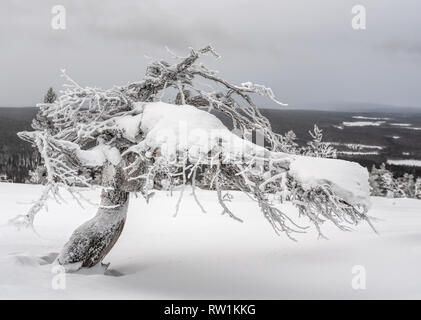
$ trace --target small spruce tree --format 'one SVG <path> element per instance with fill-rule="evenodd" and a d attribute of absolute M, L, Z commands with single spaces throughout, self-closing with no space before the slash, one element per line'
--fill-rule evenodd
<path fill-rule="evenodd" d="M 44 103 L 54 103 L 56 101 L 57 97 L 57 96 L 52 87 L 50 87 L 47 92 L 45 96 L 44 97 Z"/>

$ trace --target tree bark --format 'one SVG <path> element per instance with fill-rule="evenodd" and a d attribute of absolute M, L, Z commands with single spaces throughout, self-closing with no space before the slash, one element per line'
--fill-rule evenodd
<path fill-rule="evenodd" d="M 63 248 L 57 260 L 59 264 L 63 265 L 69 270 L 77 270 L 81 268 L 90 268 L 100 263 L 112 248 L 118 239 L 123 229 L 126 218 L 129 200 L 129 193 L 122 188 L 125 178 L 123 170 L 121 166 L 115 166 L 109 163 L 104 166 L 102 177 L 102 189 L 100 206 L 95 216 L 77 228 L 73 233 L 70 239 Z"/>

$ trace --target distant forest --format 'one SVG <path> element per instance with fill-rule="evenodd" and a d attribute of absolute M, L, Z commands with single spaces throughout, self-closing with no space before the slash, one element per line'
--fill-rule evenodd
<path fill-rule="evenodd" d="M 358 162 L 370 170 L 374 164 L 378 167 L 389 158 L 398 159 L 421 159 L 421 146 L 419 142 L 421 137 L 421 131 L 386 125 L 378 127 L 349 127 L 337 130 L 336 126 L 344 121 L 355 121 L 354 116 L 360 113 L 325 111 L 265 109 L 261 111 L 270 120 L 274 131 L 283 134 L 290 130 L 294 131 L 297 136 L 296 142 L 300 145 L 305 145 L 311 138 L 308 132 L 316 124 L 322 129 L 324 137 L 323 141 L 383 146 L 378 155 L 362 155 L 337 156 L 340 158 Z M 40 157 L 36 149 L 26 142 L 19 139 L 16 133 L 25 130 L 31 130 L 31 122 L 38 110 L 34 106 L 24 108 L 0 108 L 0 178 L 4 175 L 13 182 L 22 183 L 29 179 L 29 171 L 34 169 L 40 162 Z M 394 122 L 408 122 L 421 128 L 421 114 L 405 114 L 365 113 L 364 115 L 373 117 L 386 116 L 392 118 Z M 387 166 L 397 178 L 405 173 L 409 173 L 417 177 L 421 176 L 421 167 Z M 216 114 L 228 127 L 232 126 L 229 119 L 224 115 Z M 401 139 L 394 139 L 393 136 L 399 136 Z"/>

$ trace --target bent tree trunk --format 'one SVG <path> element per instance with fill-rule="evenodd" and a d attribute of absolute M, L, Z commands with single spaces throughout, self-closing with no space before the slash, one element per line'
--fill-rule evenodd
<path fill-rule="evenodd" d="M 122 189 L 124 175 L 121 167 L 108 164 L 103 168 L 102 179 L 102 189 L 100 205 L 96 214 L 93 218 L 84 223 L 75 230 L 70 239 L 64 246 L 57 259 L 58 263 L 64 266 L 69 270 L 76 270 L 82 268 L 90 268 L 100 263 L 112 248 L 118 239 L 123 229 L 125 222 L 127 213 L 129 198 L 129 192 Z"/>

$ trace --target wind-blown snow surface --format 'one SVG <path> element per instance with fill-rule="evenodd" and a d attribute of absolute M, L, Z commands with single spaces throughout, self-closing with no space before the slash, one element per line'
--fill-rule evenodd
<path fill-rule="evenodd" d="M 66 290 L 53 290 L 51 284 L 53 277 L 51 261 L 76 227 L 95 213 L 95 207 L 88 205 L 83 210 L 67 196 L 67 204 L 50 203 L 49 212 L 40 214 L 35 223 L 41 238 L 29 230 L 18 231 L 8 226 L 0 227 L 0 298 L 73 299 L 135 298 L 144 299 L 179 299 L 189 298 L 228 299 L 339 298 L 363 299 L 410 298 L 421 298 L 421 200 L 372 198 L 373 205 L 369 214 L 380 219 L 374 223 L 380 234 L 376 236 L 365 223 L 352 232 L 340 232 L 331 225 L 324 226 L 323 231 L 331 240 L 318 240 L 314 231 L 298 236 L 299 242 L 292 242 L 284 236 L 276 236 L 254 203 L 243 194 L 234 192 L 235 200 L 229 204 L 236 214 L 246 221 L 241 224 L 222 214 L 213 192 L 197 190 L 198 196 L 207 211 L 202 213 L 189 192 L 185 192 L 178 216 L 173 218 L 178 191 L 171 198 L 164 192 L 157 192 L 148 206 L 143 199 L 131 198 L 127 223 L 120 239 L 104 262 L 110 262 L 110 275 L 94 274 L 66 274 Z M 42 186 L 0 183 L 0 225 L 27 209 L 30 201 L 36 198 L 42 190 Z M 350 284 L 354 276 L 352 269 L 356 264 L 366 267 L 366 290 L 354 290 Z M 99 190 L 85 192 L 94 201 L 99 201 Z M 286 210 L 295 216 L 295 210 L 285 203 Z"/>

